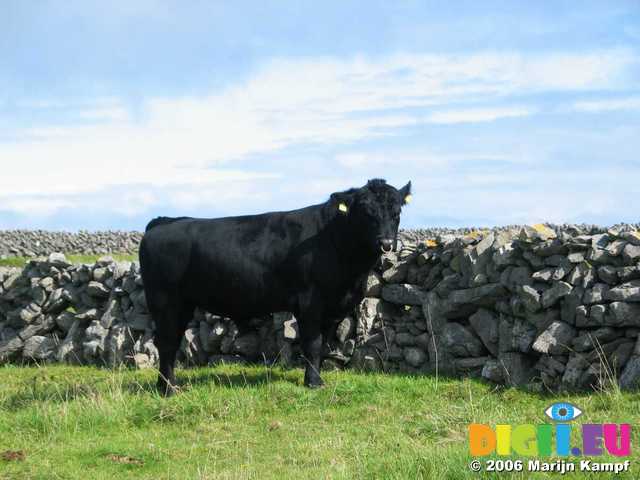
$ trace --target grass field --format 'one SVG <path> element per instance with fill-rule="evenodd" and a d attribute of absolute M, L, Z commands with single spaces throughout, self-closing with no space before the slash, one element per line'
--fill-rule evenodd
<path fill-rule="evenodd" d="M 432 478 L 443 479 L 488 478 L 490 474 L 470 472 L 466 425 L 472 423 L 498 424 L 549 423 L 542 412 L 556 399 L 569 400 L 585 411 L 579 423 L 627 422 L 637 427 L 640 414 L 638 394 L 611 392 L 552 397 L 513 389 L 499 389 L 478 381 L 334 371 L 325 374 L 326 388 L 311 391 L 302 386 L 302 370 L 229 365 L 178 371 L 183 392 L 166 400 L 154 392 L 155 375 L 154 371 L 109 370 L 86 367 L 50 366 L 38 368 L 10 366 L 0 367 L 0 478 L 19 479 L 42 478 L 199 478 Z M 616 478 L 638 478 L 640 466 L 632 463 L 631 471 Z M 496 478 L 530 478 L 527 472 L 515 474 L 495 474 Z M 632 459 L 639 442 L 637 429 L 632 432 Z M 540 474 L 538 478 L 550 478 L 558 474 Z M 579 474 L 568 474 L 562 478 L 577 478 Z M 595 460 L 614 460 L 604 456 Z"/>
<path fill-rule="evenodd" d="M 69 262 L 74 264 L 89 263 L 93 263 L 98 259 L 106 255 L 93 255 L 71 254 L 66 254 L 66 257 Z M 19 267 L 23 267 L 32 257 L 19 257 L 11 257 L 3 259 L 0 259 L 0 266 Z M 114 253 L 112 254 L 105 254 L 113 258 L 117 261 L 138 261 L 138 254 Z"/>

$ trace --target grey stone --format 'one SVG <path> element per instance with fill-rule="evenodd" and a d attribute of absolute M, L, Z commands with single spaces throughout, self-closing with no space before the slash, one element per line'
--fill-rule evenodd
<path fill-rule="evenodd" d="M 559 300 L 567 295 L 572 291 L 573 287 L 569 284 L 565 282 L 559 281 L 554 283 L 552 287 L 543 293 L 541 301 L 543 308 L 548 308 L 556 304 Z"/>
<path fill-rule="evenodd" d="M 612 301 L 640 302 L 640 280 L 633 280 L 629 282 L 618 286 L 609 290 L 604 294 L 604 299 Z"/>
<path fill-rule="evenodd" d="M 599 264 L 613 264 L 620 261 L 617 257 L 610 255 L 606 250 L 599 248 L 595 248 L 590 249 L 587 256 L 588 260 L 592 263 Z"/>
<path fill-rule="evenodd" d="M 38 285 L 42 288 L 47 292 L 52 292 L 55 285 L 55 280 L 51 277 L 44 277 L 46 278 L 42 278 L 39 282 Z"/>
<path fill-rule="evenodd" d="M 526 353 L 531 350 L 531 346 L 536 336 L 536 327 L 526 320 L 519 318 L 512 318 L 505 315 L 501 315 L 499 325 L 499 352 L 519 352 Z"/>
<path fill-rule="evenodd" d="M 557 234 L 550 228 L 544 225 L 541 224 L 533 226 L 526 226 L 522 227 L 518 235 L 518 239 L 523 242 L 532 243 L 538 241 L 542 241 L 551 240 L 557 238 Z"/>
<path fill-rule="evenodd" d="M 258 356 L 259 352 L 260 342 L 260 338 L 256 332 L 251 332 L 244 335 L 237 337 L 234 344 L 235 352 L 245 357 L 250 359 L 254 359 Z"/>
<path fill-rule="evenodd" d="M 527 285 L 523 285 L 518 290 L 518 294 L 526 310 L 533 313 L 541 309 L 541 297 L 537 290 L 531 286 Z"/>
<path fill-rule="evenodd" d="M 391 284 L 383 286 L 381 295 L 383 299 L 391 303 L 402 305 L 421 305 L 424 301 L 426 297 L 426 292 L 417 286 L 408 284 Z"/>
<path fill-rule="evenodd" d="M 75 364 L 80 364 L 84 362 L 82 343 L 84 336 L 84 330 L 83 321 L 76 319 L 69 329 L 65 338 L 58 347 L 56 354 L 56 361 L 61 362 Z"/>
<path fill-rule="evenodd" d="M 500 278 L 500 282 L 511 291 L 514 292 L 521 286 L 526 285 L 531 285 L 533 282 L 531 271 L 528 266 L 521 267 L 508 266 L 503 272 Z"/>
<path fill-rule="evenodd" d="M 115 261 L 112 256 L 108 255 L 104 255 L 104 256 L 99 257 L 97 261 L 96 260 L 96 265 L 104 267 L 108 266 L 114 263 Z"/>
<path fill-rule="evenodd" d="M 393 263 L 390 267 L 383 271 L 382 276 L 383 280 L 387 283 L 395 283 L 397 284 L 405 282 L 407 276 L 408 264 L 404 262 L 402 263 Z"/>
<path fill-rule="evenodd" d="M 179 351 L 180 353 L 180 359 L 188 365 L 201 365 L 207 362 L 207 358 L 206 353 L 200 343 L 199 332 L 197 328 L 187 328 L 184 335 L 182 338 Z"/>
<path fill-rule="evenodd" d="M 53 266 L 59 268 L 65 268 L 70 266 L 71 264 L 67 261 L 66 257 L 63 253 L 55 252 L 48 256 L 47 262 Z"/>
<path fill-rule="evenodd" d="M 92 274 L 93 280 L 97 281 L 95 282 L 103 283 L 111 276 L 111 272 L 106 268 L 102 267 L 98 267 L 93 270 Z"/>
<path fill-rule="evenodd" d="M 584 355 L 580 354 L 575 354 L 570 357 L 565 369 L 562 381 L 563 388 L 571 390 L 582 388 L 581 380 L 584 372 L 590 367 Z"/>
<path fill-rule="evenodd" d="M 479 357 L 459 358 L 454 360 L 456 371 L 461 372 L 469 376 L 481 376 L 482 369 L 485 363 L 493 357 L 485 356 L 483 357 Z"/>
<path fill-rule="evenodd" d="M 445 345 L 454 357 L 465 357 L 480 356 L 484 354 L 485 350 L 481 341 L 466 328 L 460 324 L 455 322 L 448 322 L 443 329 L 443 340 Z"/>
<path fill-rule="evenodd" d="M 356 349 L 349 362 L 349 367 L 363 371 L 380 371 L 382 368 L 382 364 L 378 354 L 373 347 L 365 347 Z M 412 360 L 417 360 L 417 358 L 412 358 Z M 413 349 L 418 351 L 418 349 Z M 424 352 L 422 352 L 423 356 Z"/>
<path fill-rule="evenodd" d="M 141 369 L 147 369 L 154 368 L 155 366 L 153 361 L 148 354 L 142 353 L 137 353 L 133 355 L 133 361 L 136 368 Z"/>
<path fill-rule="evenodd" d="M 500 353 L 499 362 L 504 370 L 504 377 L 506 385 L 515 386 L 523 386 L 529 383 L 531 379 L 535 376 L 534 363 L 534 359 L 522 353 L 510 352 Z"/>
<path fill-rule="evenodd" d="M 62 311 L 56 318 L 56 323 L 59 329 L 66 334 L 76 320 L 75 316 L 72 312 L 66 311 Z"/>
<path fill-rule="evenodd" d="M 493 252 L 492 247 L 495 240 L 493 233 L 489 233 L 479 242 L 464 253 L 461 265 L 461 270 L 465 279 L 471 280 L 473 278 L 477 275 L 486 273 L 486 266 L 491 260 Z"/>
<path fill-rule="evenodd" d="M 55 340 L 52 338 L 44 336 L 32 336 L 24 342 L 22 354 L 23 358 L 31 360 L 42 361 L 46 362 L 54 359 L 57 345 Z"/>
<path fill-rule="evenodd" d="M 50 332 L 54 329 L 56 325 L 54 317 L 50 315 L 43 315 L 45 316 L 40 316 L 33 322 L 27 325 L 18 332 L 18 334 L 22 340 L 26 340 L 32 336 L 37 335 L 42 335 Z"/>
<path fill-rule="evenodd" d="M 618 375 L 621 371 L 623 366 L 627 364 L 632 355 L 634 348 L 634 341 L 627 341 L 619 344 L 617 348 L 613 351 L 608 359 L 608 363 L 609 367 Z"/>
<path fill-rule="evenodd" d="M 454 308 L 461 305 L 469 304 L 479 306 L 491 306 L 497 299 L 506 295 L 506 290 L 501 284 L 497 284 L 489 284 L 474 288 L 452 291 L 447 299 L 448 303 Z"/>
<path fill-rule="evenodd" d="M 582 352 L 592 350 L 596 346 L 613 340 L 621 336 L 621 332 L 619 330 L 608 327 L 604 327 L 593 331 L 587 331 L 576 337 L 572 340 L 572 344 L 575 351 Z"/>
<path fill-rule="evenodd" d="M 0 364 L 8 361 L 12 358 L 22 350 L 24 344 L 24 340 L 17 335 L 16 335 L 0 341 Z"/>
<path fill-rule="evenodd" d="M 367 297 L 376 297 L 380 295 L 382 290 L 382 279 L 380 275 L 376 272 L 370 272 L 366 279 L 364 291 L 364 295 Z"/>
<path fill-rule="evenodd" d="M 499 247 L 493 254 L 493 262 L 496 266 L 501 267 L 505 267 L 509 265 L 516 265 L 516 262 L 519 256 L 518 254 L 519 252 L 513 247 L 513 243 L 509 242 Z"/>
<path fill-rule="evenodd" d="M 546 355 L 542 355 L 539 359 L 534 368 L 539 371 L 543 372 L 552 377 L 556 377 L 564 373 L 566 367 L 565 364 L 553 357 Z"/>
<path fill-rule="evenodd" d="M 226 325 L 221 321 L 216 321 L 211 328 L 207 322 L 200 322 L 200 340 L 204 350 L 209 353 L 215 353 L 219 351 L 222 340 L 227 331 Z"/>
<path fill-rule="evenodd" d="M 469 322 L 473 329 L 480 338 L 487 349 L 492 355 L 496 356 L 498 355 L 499 325 L 499 321 L 496 315 L 488 309 L 480 308 L 476 313 L 469 317 Z"/>
<path fill-rule="evenodd" d="M 100 320 L 101 325 L 105 328 L 110 328 L 113 323 L 117 320 L 121 318 L 120 305 L 118 299 L 112 294 L 107 302 L 105 310 Z"/>
<path fill-rule="evenodd" d="M 90 281 L 87 287 L 87 292 L 91 297 L 98 298 L 108 298 L 110 291 L 104 284 L 94 281 Z"/>
<path fill-rule="evenodd" d="M 109 329 L 109 333 L 104 342 L 104 359 L 106 364 L 111 367 L 115 367 L 133 362 L 133 348 L 135 340 L 132 332 L 129 327 L 118 324 Z"/>
<path fill-rule="evenodd" d="M 540 257 L 550 257 L 563 255 L 567 253 L 568 248 L 558 238 L 549 240 L 543 242 L 532 246 L 533 253 Z"/>
<path fill-rule="evenodd" d="M 539 257 L 534 253 L 530 251 L 524 251 L 522 254 L 523 258 L 528 261 L 532 268 L 537 270 L 542 268 L 543 266 L 544 268 L 544 260 L 540 257 Z"/>
<path fill-rule="evenodd" d="M 531 313 L 526 316 L 526 320 L 530 323 L 535 326 L 537 332 L 542 333 L 552 322 L 560 320 L 560 312 L 555 309 L 547 309 L 536 313 Z"/>
<path fill-rule="evenodd" d="M 581 306 L 585 291 L 582 287 L 578 286 L 579 287 L 574 287 L 570 294 L 564 297 L 561 302 L 561 319 L 565 322 L 573 325 L 576 321 L 576 312 L 578 307 Z"/>
<path fill-rule="evenodd" d="M 623 282 L 628 282 L 628 281 L 640 279 L 640 268 L 637 264 L 636 266 L 621 267 L 617 269 L 618 278 Z"/>
<path fill-rule="evenodd" d="M 69 298 L 64 293 L 64 288 L 56 288 L 51 294 L 48 299 L 42 307 L 44 312 L 54 314 L 58 313 L 66 309 L 69 305 Z"/>
<path fill-rule="evenodd" d="M 576 319 L 576 327 L 600 326 L 606 324 L 605 320 L 607 311 L 607 305 L 597 304 L 599 305 L 592 305 L 589 309 L 588 315 L 581 316 L 579 320 Z M 581 307 L 585 308 L 586 311 L 586 307 Z"/>
<path fill-rule="evenodd" d="M 555 268 L 550 267 L 546 267 L 541 270 L 537 271 L 532 274 L 532 278 L 535 280 L 546 282 L 550 282 L 553 276 L 554 276 Z"/>
<path fill-rule="evenodd" d="M 400 332 L 395 335 L 395 343 L 401 347 L 412 346 L 416 345 L 416 336 L 412 334 L 404 332 Z"/>
<path fill-rule="evenodd" d="M 18 314 L 19 318 L 22 320 L 22 324 L 29 324 L 39 317 L 41 313 L 41 309 L 34 301 L 28 305 L 20 310 Z"/>
<path fill-rule="evenodd" d="M 343 343 L 349 338 L 354 335 L 355 331 L 355 320 L 351 316 L 347 316 L 339 323 L 336 329 L 336 340 L 341 343 Z"/>
<path fill-rule="evenodd" d="M 403 355 L 406 362 L 410 365 L 414 367 L 420 367 L 425 361 L 427 357 L 424 351 L 418 348 L 412 347 L 408 347 L 403 349 Z"/>
<path fill-rule="evenodd" d="M 609 315 L 607 315 L 607 322 L 609 325 L 624 326 L 640 326 L 640 305 L 622 302 L 614 302 L 609 305 Z"/>
<path fill-rule="evenodd" d="M 640 246 L 640 231 L 636 230 L 637 231 L 631 231 L 621 232 L 619 236 L 620 236 L 620 238 L 626 241 L 631 245 Z"/>
<path fill-rule="evenodd" d="M 500 361 L 491 359 L 486 362 L 483 367 L 481 374 L 482 377 L 492 382 L 500 384 L 504 383 L 505 370 L 499 362 Z"/>
<path fill-rule="evenodd" d="M 619 380 L 619 384 L 622 389 L 627 390 L 637 390 L 640 386 L 640 356 L 633 356 L 627 363 L 623 369 Z"/>
<path fill-rule="evenodd" d="M 588 305 L 596 303 L 602 303 L 607 297 L 610 287 L 606 284 L 600 283 L 596 283 L 591 289 L 587 289 L 583 297 L 583 302 Z"/>
<path fill-rule="evenodd" d="M 444 297 L 452 290 L 459 287 L 460 281 L 460 276 L 454 273 L 446 276 L 438 283 L 434 289 L 438 294 Z"/>
<path fill-rule="evenodd" d="M 605 250 L 609 255 L 614 256 L 618 256 L 622 253 L 624 249 L 627 244 L 627 242 L 623 240 L 614 240 L 613 242 L 609 243 Z"/>
<path fill-rule="evenodd" d="M 578 264 L 584 262 L 585 258 L 584 252 L 573 252 L 569 254 L 568 253 L 567 260 L 571 263 Z"/>
<path fill-rule="evenodd" d="M 45 289 L 41 287 L 38 286 L 31 289 L 31 296 L 36 304 L 40 306 L 44 304 L 47 299 L 47 293 Z"/>
<path fill-rule="evenodd" d="M 604 282 L 610 285 L 614 285 L 618 283 L 618 278 L 617 269 L 610 265 L 603 265 L 598 268 L 597 273 L 599 278 Z"/>
<path fill-rule="evenodd" d="M 596 270 L 587 260 L 581 263 L 576 265 L 565 280 L 570 284 L 574 286 L 580 286 L 585 289 L 591 288 L 596 280 Z"/>
<path fill-rule="evenodd" d="M 556 355 L 566 354 L 569 350 L 573 339 L 576 333 L 575 329 L 569 324 L 562 322 L 554 322 L 540 335 L 536 339 L 532 346 L 533 350 L 543 354 Z"/>
<path fill-rule="evenodd" d="M 471 285 L 473 287 L 484 285 L 487 284 L 489 280 L 488 279 L 486 275 L 482 273 L 480 273 L 476 275 L 472 278 Z"/>
<path fill-rule="evenodd" d="M 640 245 L 627 244 L 623 251 L 623 254 L 622 254 L 624 262 L 628 265 L 634 264 L 640 260 Z"/>
<path fill-rule="evenodd" d="M 297 320 L 296 321 L 295 317 L 284 322 L 284 334 L 283 332 L 284 338 L 292 341 L 298 339 L 299 335 Z"/>

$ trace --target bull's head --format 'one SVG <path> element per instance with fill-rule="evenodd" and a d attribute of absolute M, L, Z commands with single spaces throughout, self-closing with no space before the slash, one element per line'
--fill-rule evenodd
<path fill-rule="evenodd" d="M 353 189 L 332 195 L 333 204 L 340 214 L 348 218 L 350 224 L 369 249 L 380 252 L 389 252 L 397 249 L 397 236 L 400 219 L 401 208 L 411 200 L 411 182 L 400 189 L 396 189 L 381 179 L 371 179 L 365 186 L 358 189 Z"/>

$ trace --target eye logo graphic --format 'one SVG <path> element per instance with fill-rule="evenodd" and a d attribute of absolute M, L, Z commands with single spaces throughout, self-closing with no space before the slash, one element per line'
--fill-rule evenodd
<path fill-rule="evenodd" d="M 607 423 L 603 424 L 569 424 L 583 414 L 583 410 L 568 402 L 556 402 L 545 409 L 544 414 L 556 424 L 548 424 L 496 425 L 495 428 L 484 424 L 469 424 L 469 443 L 471 456 L 483 456 L 492 454 L 505 455 L 518 454 L 524 456 L 598 456 L 604 454 L 621 457 L 631 455 L 631 425 Z M 578 432 L 577 438 L 583 439 L 579 445 L 572 447 L 570 443 L 573 426 Z"/>
<path fill-rule="evenodd" d="M 574 420 L 583 413 L 579 408 L 575 406 L 570 403 L 564 402 L 558 402 L 553 404 L 546 409 L 544 413 L 552 420 L 558 422 L 565 422 Z"/>

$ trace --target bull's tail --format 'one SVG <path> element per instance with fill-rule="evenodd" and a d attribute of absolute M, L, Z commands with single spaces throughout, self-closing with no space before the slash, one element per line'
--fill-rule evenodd
<path fill-rule="evenodd" d="M 145 228 L 145 232 L 147 232 L 153 228 L 160 225 L 169 224 L 179 220 L 186 219 L 190 217 L 170 217 L 160 216 L 162 217 L 157 217 L 151 220 Z"/>

